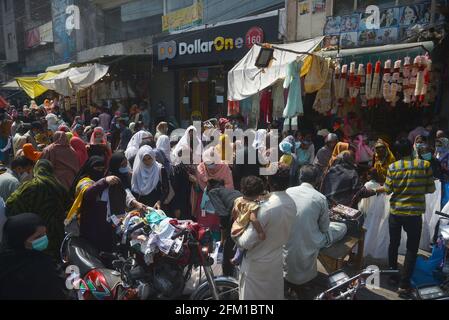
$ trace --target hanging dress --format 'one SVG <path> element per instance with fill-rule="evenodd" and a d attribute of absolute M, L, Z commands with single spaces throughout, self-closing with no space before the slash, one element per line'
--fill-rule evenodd
<path fill-rule="evenodd" d="M 287 66 L 286 77 L 284 81 L 284 88 L 289 88 L 288 98 L 286 106 L 283 113 L 284 118 L 292 118 L 304 113 L 301 92 L 301 87 L 299 73 L 303 63 L 294 61 Z"/>

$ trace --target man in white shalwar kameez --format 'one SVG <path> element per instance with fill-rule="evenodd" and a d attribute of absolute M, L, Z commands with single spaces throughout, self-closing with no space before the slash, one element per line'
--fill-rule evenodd
<path fill-rule="evenodd" d="M 319 172 L 317 168 L 308 164 L 300 169 L 300 186 L 287 189 L 287 193 L 294 201 L 296 205 L 296 216 L 294 221 L 290 238 L 284 249 L 284 274 L 285 278 L 289 284 L 297 285 L 301 285 L 308 282 L 317 276 L 317 259 L 320 249 L 329 246 L 343 238 L 346 233 L 347 229 L 346 225 L 342 223 L 330 222 L 328 203 L 326 197 L 313 188 L 317 181 Z"/>
<path fill-rule="evenodd" d="M 283 191 L 289 186 L 289 170 L 282 169 L 275 175 L 269 177 L 270 188 L 272 192 L 268 200 L 260 206 L 257 216 L 263 228 L 266 235 L 266 240 L 260 240 L 257 232 L 251 223 L 241 236 L 236 239 L 237 245 L 248 250 L 243 259 L 240 271 L 240 283 L 239 300 L 280 300 L 284 299 L 283 261 L 282 249 L 288 239 L 291 227 L 293 223 L 296 211 L 295 204 L 291 198 Z"/>

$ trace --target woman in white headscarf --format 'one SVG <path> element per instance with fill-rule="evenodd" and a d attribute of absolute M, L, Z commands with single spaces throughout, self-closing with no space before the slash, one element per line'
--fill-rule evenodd
<path fill-rule="evenodd" d="M 164 153 L 168 160 L 170 160 L 170 150 L 171 152 L 170 143 L 170 138 L 166 135 L 160 135 L 156 141 L 156 148 L 160 150 Z"/>
<path fill-rule="evenodd" d="M 194 164 L 195 160 L 201 161 L 202 145 L 201 137 L 197 130 L 194 126 L 189 126 L 182 137 L 172 151 L 172 155 L 171 159 L 174 164 L 178 164 L 182 162 L 186 164 Z M 191 149 L 191 145 L 192 141 L 194 150 Z M 187 156 L 188 153 L 191 156 Z"/>
<path fill-rule="evenodd" d="M 153 150 L 149 145 L 145 145 L 140 148 L 134 161 L 133 170 L 131 181 L 131 190 L 137 201 L 151 207 L 156 209 L 160 209 L 162 204 L 167 196 L 169 191 L 169 185 L 166 171 L 162 164 L 158 163 L 156 160 L 156 150 Z"/>
<path fill-rule="evenodd" d="M 148 140 L 148 141 L 152 139 L 152 134 L 146 131 L 142 130 L 133 135 L 127 146 L 125 153 L 126 158 L 132 163 L 137 154 L 139 150 L 140 145 L 145 141 Z"/>
<path fill-rule="evenodd" d="M 53 133 L 56 132 L 59 126 L 59 122 L 58 118 L 55 114 L 51 113 L 47 115 L 46 114 L 45 120 L 47 121 L 48 129 L 52 131 Z"/>

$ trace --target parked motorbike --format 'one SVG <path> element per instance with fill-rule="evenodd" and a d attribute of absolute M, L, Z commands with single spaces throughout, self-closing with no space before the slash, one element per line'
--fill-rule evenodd
<path fill-rule="evenodd" d="M 68 235 L 61 246 L 61 258 L 66 266 L 76 266 L 79 270 L 79 277 L 78 296 L 83 299 L 118 300 L 141 299 L 174 299 L 182 297 L 184 289 L 194 270 L 199 270 L 204 273 L 206 280 L 199 284 L 189 298 L 193 300 L 231 300 L 238 299 L 238 283 L 236 279 L 228 277 L 215 277 L 211 267 L 215 263 L 211 256 L 213 243 L 210 230 L 192 222 L 172 220 L 177 231 L 170 240 L 177 240 L 179 247 L 175 252 L 158 252 L 152 256 L 151 261 L 146 261 L 138 240 L 139 236 L 147 237 L 153 232 L 145 217 L 139 217 L 139 222 L 123 229 L 121 233 L 121 242 L 117 245 L 114 253 L 100 253 L 82 239 Z"/>
<path fill-rule="evenodd" d="M 367 279 L 377 273 L 380 275 L 396 274 L 400 271 L 396 270 L 382 270 L 366 268 L 358 274 L 350 278 L 345 272 L 340 270 L 335 273 L 330 275 L 328 279 L 330 287 L 331 288 L 323 292 L 316 297 L 315 300 L 355 300 L 357 296 L 358 291 L 362 288 L 366 287 L 366 283 Z"/>

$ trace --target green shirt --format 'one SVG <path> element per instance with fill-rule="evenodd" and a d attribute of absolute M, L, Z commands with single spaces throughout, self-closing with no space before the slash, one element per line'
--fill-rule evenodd
<path fill-rule="evenodd" d="M 397 215 L 420 215 L 424 213 L 426 208 L 425 199 L 425 194 L 435 192 L 435 187 L 434 180 L 430 162 L 418 159 L 405 159 L 394 162 L 389 166 L 384 187 L 386 192 L 392 195 L 390 202 L 390 213 Z"/>

